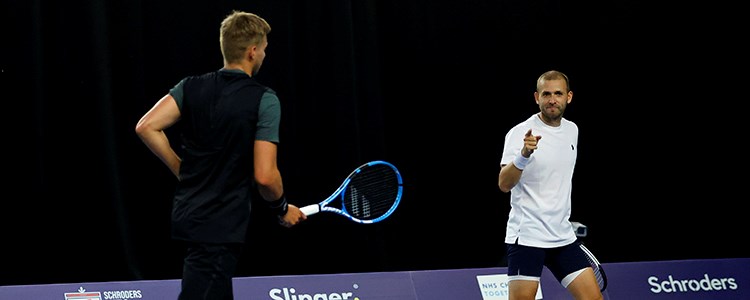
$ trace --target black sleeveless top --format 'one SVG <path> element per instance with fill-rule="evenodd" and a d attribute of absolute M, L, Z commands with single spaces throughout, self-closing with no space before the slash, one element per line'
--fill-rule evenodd
<path fill-rule="evenodd" d="M 272 90 L 258 83 L 247 74 L 223 70 L 184 79 L 180 121 L 181 153 L 180 179 L 175 192 L 172 216 L 172 237 L 179 240 L 214 243 L 241 243 L 245 240 L 250 214 L 250 205 L 255 185 L 253 174 L 253 148 L 257 127 L 259 107 L 263 94 Z"/>

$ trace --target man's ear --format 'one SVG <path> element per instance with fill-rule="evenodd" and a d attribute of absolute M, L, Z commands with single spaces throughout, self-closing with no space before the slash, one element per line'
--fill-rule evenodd
<path fill-rule="evenodd" d="M 254 58 L 256 52 L 257 46 L 253 45 L 249 46 L 248 45 L 246 52 L 246 56 L 249 61 L 252 61 Z"/>
<path fill-rule="evenodd" d="M 571 91 L 568 92 L 568 97 L 567 104 L 570 104 L 572 101 L 573 96 L 573 92 Z"/>

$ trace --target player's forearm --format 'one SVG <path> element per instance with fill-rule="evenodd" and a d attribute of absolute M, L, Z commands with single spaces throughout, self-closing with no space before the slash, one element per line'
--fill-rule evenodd
<path fill-rule="evenodd" d="M 172 148 L 166 135 L 163 131 L 151 130 L 145 130 L 141 131 L 138 131 L 138 135 L 144 143 L 170 170 L 175 176 L 179 178 L 179 172 L 181 160 L 174 150 Z"/>
<path fill-rule="evenodd" d="M 501 191 L 508 193 L 519 181 L 522 173 L 522 171 L 517 168 L 511 163 L 507 164 L 508 165 L 503 165 L 501 169 L 499 174 L 498 185 Z"/>
<path fill-rule="evenodd" d="M 254 144 L 254 179 L 258 185 L 258 189 L 262 197 L 267 201 L 274 201 L 279 199 L 284 193 L 282 182 L 282 178 L 277 163 L 277 145 L 272 142 L 261 140 L 256 140 Z"/>
<path fill-rule="evenodd" d="M 278 169 L 270 174 L 263 176 L 256 176 L 256 181 L 258 184 L 258 188 L 259 192 L 263 198 L 267 201 L 273 201 L 279 199 L 284 193 L 281 175 L 280 175 Z"/>

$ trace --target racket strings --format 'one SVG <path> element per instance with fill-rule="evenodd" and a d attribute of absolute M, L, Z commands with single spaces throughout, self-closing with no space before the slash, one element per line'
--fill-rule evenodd
<path fill-rule="evenodd" d="M 374 219 L 384 215 L 392 208 L 396 201 L 399 189 L 399 182 L 396 171 L 392 168 L 386 165 L 376 164 L 363 168 L 353 176 L 345 194 L 344 202 L 344 206 L 347 212 L 354 217 L 363 220 Z"/>
<path fill-rule="evenodd" d="M 589 249 L 582 244 L 580 244 L 580 248 L 582 249 L 594 272 L 597 281 L 602 291 L 606 288 L 607 281 L 606 280 L 606 276 L 602 267 L 600 263 Z"/>

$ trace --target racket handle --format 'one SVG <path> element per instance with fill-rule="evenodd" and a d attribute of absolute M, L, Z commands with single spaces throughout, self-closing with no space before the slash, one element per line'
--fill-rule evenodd
<path fill-rule="evenodd" d="M 307 216 L 309 216 L 318 213 L 320 210 L 320 208 L 319 204 L 310 204 L 312 205 L 308 205 L 301 208 L 299 209 Z"/>

